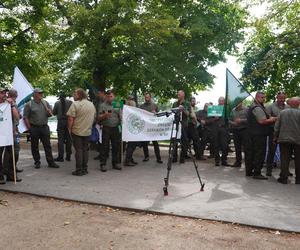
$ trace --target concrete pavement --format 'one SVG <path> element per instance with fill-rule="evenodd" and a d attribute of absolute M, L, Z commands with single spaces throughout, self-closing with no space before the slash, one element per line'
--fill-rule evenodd
<path fill-rule="evenodd" d="M 109 169 L 106 173 L 99 172 L 99 162 L 92 159 L 97 153 L 90 151 L 89 174 L 81 177 L 70 175 L 75 168 L 74 156 L 71 162 L 60 163 L 60 169 L 52 169 L 48 168 L 42 153 L 42 169 L 34 169 L 32 157 L 29 149 L 22 149 L 20 157 L 19 167 L 25 170 L 19 176 L 24 180 L 18 184 L 9 183 L 0 186 L 0 189 L 60 198 L 126 208 L 165 213 L 244 224 L 275 229 L 300 232 L 300 185 L 294 185 L 294 178 L 290 178 L 293 184 L 283 185 L 276 182 L 279 172 L 278 168 L 274 171 L 273 177 L 268 180 L 255 180 L 244 175 L 244 168 L 238 169 L 225 167 L 215 167 L 212 160 L 198 161 L 200 174 L 206 184 L 204 192 L 199 192 L 200 187 L 192 161 L 188 161 L 184 164 L 174 164 L 170 175 L 169 196 L 164 196 L 162 189 L 166 172 L 167 150 L 162 149 L 162 157 L 164 164 L 156 163 L 153 151 L 150 149 L 150 161 L 142 163 L 142 150 L 138 148 L 133 157 L 140 163 L 134 167 L 124 167 L 122 171 Z"/>

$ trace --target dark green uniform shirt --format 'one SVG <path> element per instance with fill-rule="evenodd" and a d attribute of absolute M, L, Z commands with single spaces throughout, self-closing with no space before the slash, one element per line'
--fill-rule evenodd
<path fill-rule="evenodd" d="M 23 117 L 28 119 L 30 124 L 33 125 L 40 126 L 47 125 L 48 121 L 48 115 L 45 106 L 47 106 L 47 108 L 51 110 L 51 107 L 47 101 L 43 100 L 39 101 L 41 102 L 36 102 L 33 100 L 32 100 L 27 103 L 26 104 L 24 108 Z"/>
<path fill-rule="evenodd" d="M 111 117 L 107 119 L 100 122 L 101 125 L 111 127 L 116 127 L 120 124 L 120 120 L 119 113 L 116 109 L 113 108 L 112 104 L 110 104 L 106 102 L 103 102 L 99 107 L 98 115 L 100 115 L 106 112 L 112 113 Z"/>

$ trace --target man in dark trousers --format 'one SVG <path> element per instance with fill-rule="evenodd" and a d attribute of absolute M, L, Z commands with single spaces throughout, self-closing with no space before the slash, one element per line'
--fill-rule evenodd
<path fill-rule="evenodd" d="M 158 107 L 152 100 L 151 94 L 150 93 L 146 93 L 144 94 L 144 98 L 145 102 L 140 106 L 140 108 L 149 112 L 155 113 L 158 112 Z M 157 163 L 163 163 L 161 159 L 159 145 L 157 141 L 152 141 L 156 158 Z M 149 161 L 149 151 L 148 146 L 149 142 L 146 141 L 142 142 L 142 143 L 144 155 L 144 159 L 143 160 L 144 162 Z"/>
<path fill-rule="evenodd" d="M 179 90 L 177 96 L 178 96 L 178 100 L 173 104 L 172 108 L 178 108 L 181 113 L 182 120 L 181 121 L 181 144 L 180 163 L 184 163 L 185 161 L 185 156 L 187 155 L 188 149 L 188 129 L 188 122 L 190 118 L 191 109 L 190 104 L 190 103 L 185 100 L 185 93 L 183 90 Z M 176 145 L 173 156 L 173 162 L 177 162 L 177 150 L 178 146 L 176 143 Z"/>
<path fill-rule="evenodd" d="M 279 143 L 281 156 L 281 169 L 280 176 L 277 181 L 283 184 L 287 184 L 289 173 L 289 165 L 293 152 L 295 157 L 295 169 L 296 177 L 295 184 L 300 184 L 300 111 L 299 107 L 300 103 L 300 97 L 294 97 L 289 100 L 289 104 L 291 108 L 281 111 L 275 124 L 274 131 L 274 141 Z"/>
<path fill-rule="evenodd" d="M 50 106 L 48 102 L 43 99 L 43 90 L 39 88 L 35 88 L 33 95 L 33 100 L 29 101 L 25 106 L 23 116 L 25 123 L 27 127 L 30 132 L 31 140 L 31 149 L 34 161 L 35 167 L 36 169 L 40 168 L 41 163 L 40 161 L 39 144 L 39 140 L 41 140 L 45 151 L 47 163 L 48 163 L 48 167 L 53 168 L 58 168 L 59 166 L 54 162 L 50 140 L 50 130 L 48 124 L 48 118 L 52 116 L 52 111 Z"/>
<path fill-rule="evenodd" d="M 208 106 L 213 105 L 210 103 L 205 103 L 203 110 L 200 110 L 196 112 L 196 116 L 198 121 L 200 124 L 200 128 L 201 133 L 199 133 L 201 138 L 201 153 L 202 157 L 204 155 L 204 151 L 208 143 L 210 144 L 209 148 L 210 152 L 209 158 L 214 158 L 214 150 L 212 134 L 213 124 L 215 122 L 215 118 L 213 117 L 208 117 L 207 114 L 208 110 Z"/>
<path fill-rule="evenodd" d="M 118 164 L 120 144 L 121 142 L 119 127 L 120 123 L 120 115 L 118 111 L 114 109 L 112 104 L 115 97 L 113 91 L 107 91 L 106 94 L 105 102 L 100 105 L 97 119 L 102 127 L 102 149 L 100 153 L 101 157 L 100 162 L 100 169 L 103 173 L 107 171 L 106 164 L 109 153 L 110 147 L 110 142 L 112 147 L 112 168 L 118 170 L 122 169 Z"/>
<path fill-rule="evenodd" d="M 191 97 L 190 101 L 191 111 L 190 118 L 188 124 L 188 140 L 193 142 L 193 146 L 195 153 L 196 159 L 199 160 L 205 160 L 205 158 L 203 156 L 203 152 L 201 149 L 201 144 L 199 134 L 197 128 L 196 106 L 196 99 L 195 97 Z"/>
<path fill-rule="evenodd" d="M 64 145 L 66 145 L 66 160 L 70 162 L 72 151 L 72 142 L 70 134 L 67 127 L 67 119 L 68 119 L 66 114 L 70 107 L 72 103 L 72 101 L 66 99 L 66 95 L 64 93 L 60 93 L 59 97 L 59 101 L 56 102 L 53 109 L 53 115 L 57 116 L 57 124 L 58 146 L 58 156 L 55 160 L 55 161 L 62 162 L 64 161 Z"/>
<path fill-rule="evenodd" d="M 220 160 L 221 158 L 221 165 L 226 167 L 227 166 L 231 166 L 227 163 L 228 147 L 229 133 L 228 133 L 224 118 L 222 117 L 215 117 L 215 118 L 212 124 L 212 135 L 214 148 L 215 160 L 215 166 L 220 166 Z M 221 96 L 218 100 L 218 105 L 223 106 L 224 106 L 225 102 L 225 98 Z M 220 152 L 220 150 L 222 154 L 220 158 Z"/>
<path fill-rule="evenodd" d="M 233 163 L 233 167 L 241 167 L 242 161 L 242 151 L 245 147 L 246 139 L 247 117 L 247 108 L 243 106 L 243 104 L 241 101 L 232 111 L 231 118 L 229 122 L 233 134 L 233 138 L 235 150 L 236 160 L 234 164 Z"/>
<path fill-rule="evenodd" d="M 67 113 L 68 119 L 68 130 L 72 137 L 73 143 L 75 150 L 76 170 L 72 172 L 72 175 L 79 176 L 88 174 L 88 163 L 89 137 L 92 132 L 92 126 L 94 122 L 96 114 L 96 110 L 92 102 L 87 99 L 87 93 L 83 89 L 79 88 L 74 91 L 74 101 L 70 107 Z"/>
<path fill-rule="evenodd" d="M 7 180 L 8 181 L 14 181 L 13 164 L 12 146 L 1 146 L 0 149 L 0 184 L 5 184 Z M 16 157 L 18 158 L 19 146 L 16 140 L 17 138 L 16 122 L 19 120 L 19 113 L 17 109 L 15 104 L 15 100 L 12 99 L 14 98 L 9 97 L 7 98 L 6 94 L 7 90 L 3 88 L 0 87 L 0 104 L 9 103 L 11 106 L 12 117 L 13 123 L 13 132 Z M 17 183 L 18 182 L 22 180 L 21 179 L 17 177 L 16 178 Z M 0 118 L 3 122 L 3 117 L 0 117 Z M 6 175 L 6 179 L 5 181 L 4 175 Z M 0 109 L 0 113 L 2 112 Z"/>
<path fill-rule="evenodd" d="M 245 152 L 245 156 L 246 176 L 252 176 L 256 179 L 264 180 L 268 178 L 261 174 L 261 170 L 264 162 L 266 151 L 267 136 L 270 134 L 271 128 L 271 124 L 274 124 L 276 120 L 276 117 L 270 117 L 266 110 L 264 106 L 265 98 L 265 93 L 260 91 L 256 93 L 254 102 L 249 108 L 247 114 L 247 138 Z"/>
<path fill-rule="evenodd" d="M 276 97 L 276 101 L 269 105 L 266 109 L 269 115 L 273 117 L 278 117 L 280 112 L 285 109 L 289 107 L 285 102 L 286 97 L 284 92 L 279 92 Z M 275 126 L 271 125 L 271 131 L 269 136 L 268 145 L 267 164 L 267 171 L 266 176 L 271 176 L 274 163 L 274 158 L 277 145 L 278 144 L 274 143 L 273 137 L 274 127 Z"/>

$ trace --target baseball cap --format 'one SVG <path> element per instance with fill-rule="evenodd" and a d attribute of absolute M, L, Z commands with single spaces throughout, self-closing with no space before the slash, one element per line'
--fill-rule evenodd
<path fill-rule="evenodd" d="M 35 88 L 34 91 L 34 93 L 43 93 L 44 91 L 40 88 Z"/>

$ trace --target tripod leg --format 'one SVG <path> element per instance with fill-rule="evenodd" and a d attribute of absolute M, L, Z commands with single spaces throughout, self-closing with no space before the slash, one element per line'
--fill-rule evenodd
<path fill-rule="evenodd" d="M 189 154 L 192 159 L 196 173 L 197 173 L 197 175 L 200 185 L 200 191 L 204 191 L 204 189 L 205 183 L 203 183 L 201 177 L 199 173 L 198 166 L 196 162 L 196 160 L 193 154 L 192 153 L 191 146 L 192 145 L 188 144 L 188 152 Z"/>
<path fill-rule="evenodd" d="M 175 150 L 177 137 L 178 130 L 178 126 L 173 122 L 171 131 L 171 135 L 169 147 L 168 156 L 167 171 L 167 175 L 164 179 L 164 184 L 163 191 L 165 196 L 169 195 L 168 194 L 168 190 L 169 180 L 170 172 L 172 168 L 173 155 Z M 176 127 L 176 129 L 175 136 L 173 136 L 175 125 Z"/>

